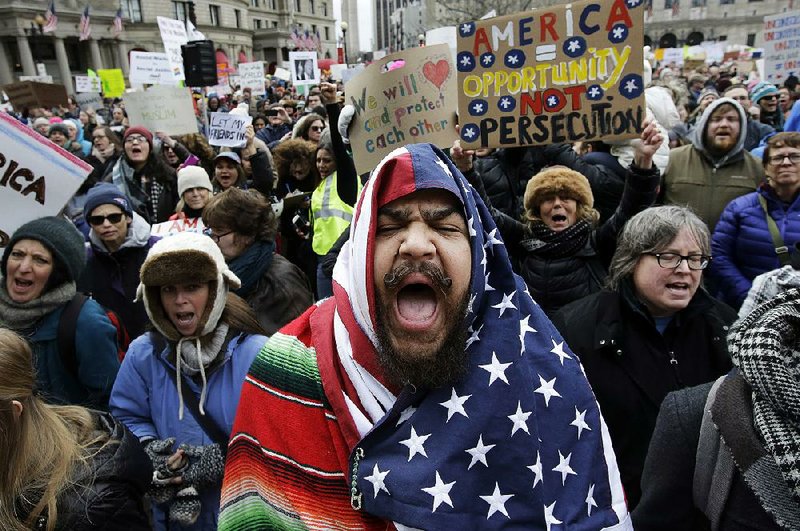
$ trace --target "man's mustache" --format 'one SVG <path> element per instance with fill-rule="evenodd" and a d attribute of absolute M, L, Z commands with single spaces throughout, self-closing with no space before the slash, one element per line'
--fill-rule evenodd
<path fill-rule="evenodd" d="M 452 285 L 452 279 L 446 276 L 440 268 L 429 261 L 414 264 L 408 261 L 404 261 L 384 276 L 384 284 L 389 289 L 394 289 L 409 275 L 413 273 L 420 273 L 428 277 L 439 290 L 446 294 L 450 289 Z"/>

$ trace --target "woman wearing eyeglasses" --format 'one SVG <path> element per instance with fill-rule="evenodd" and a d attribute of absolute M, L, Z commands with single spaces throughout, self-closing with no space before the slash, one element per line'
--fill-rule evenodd
<path fill-rule="evenodd" d="M 702 274 L 710 261 L 709 233 L 706 225 L 687 208 L 673 205 L 648 208 L 629 220 L 619 237 L 605 289 L 564 307 L 554 318 L 554 322 L 573 351 L 578 354 L 603 412 L 617 458 L 629 508 L 634 509 L 641 495 L 640 481 L 643 465 L 661 403 L 668 392 L 711 381 L 726 373 L 731 366 L 726 344 L 726 331 L 737 316 L 732 309 L 711 297 L 701 286 Z M 553 353 L 560 352 L 560 338 L 553 338 Z M 581 425 L 580 411 L 576 411 L 575 426 Z"/>
<path fill-rule="evenodd" d="M 790 264 L 800 267 L 795 245 L 800 239 L 800 158 L 800 133 L 785 132 L 777 134 L 769 139 L 762 158 L 767 180 L 756 191 L 736 198 L 727 205 L 714 231 L 712 242 L 714 261 L 710 270 L 721 299 L 736 308 L 742 305 L 756 276 Z M 776 249 L 784 248 L 786 252 L 777 253 Z"/>
<path fill-rule="evenodd" d="M 139 281 L 139 270 L 149 250 L 159 238 L 150 235 L 150 225 L 138 214 L 132 210 L 129 199 L 110 183 L 101 183 L 89 191 L 84 209 L 84 217 L 90 226 L 89 239 L 90 245 L 87 251 L 87 265 L 78 283 L 79 291 L 92 294 L 93 298 L 120 317 L 130 336 L 134 338 L 142 334 L 149 320 L 141 301 L 134 302 Z"/>
<path fill-rule="evenodd" d="M 117 160 L 110 174 L 105 180 L 111 182 L 130 198 L 134 210 L 152 224 L 160 223 L 168 220 L 173 213 L 178 200 L 176 182 L 176 173 L 153 148 L 153 133 L 143 127 L 137 126 L 126 129 L 123 138 L 123 155 Z"/>

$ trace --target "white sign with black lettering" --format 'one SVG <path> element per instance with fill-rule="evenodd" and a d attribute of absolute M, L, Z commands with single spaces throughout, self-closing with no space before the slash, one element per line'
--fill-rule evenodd
<path fill-rule="evenodd" d="M 240 63 L 238 66 L 239 75 L 242 89 L 250 88 L 252 93 L 256 95 L 261 94 L 265 94 L 265 83 L 264 66 L 263 62 L 259 61 L 258 62 L 244 63 Z"/>
<path fill-rule="evenodd" d="M 143 84 L 166 85 L 174 86 L 177 82 L 172 70 L 170 62 L 166 53 L 132 51 L 130 54 L 130 62 L 129 79 L 132 84 Z"/>
<path fill-rule="evenodd" d="M 188 42 L 188 38 L 185 25 L 182 21 L 158 16 L 157 20 L 162 40 L 171 70 L 175 80 L 185 80 L 181 47 Z"/>
<path fill-rule="evenodd" d="M 220 112 L 212 112 L 210 117 L 208 137 L 210 145 L 225 147 L 243 147 L 246 142 L 245 131 L 246 127 L 252 123 L 252 117 Z"/>
<path fill-rule="evenodd" d="M 101 92 L 102 88 L 101 80 L 97 77 L 83 76 L 75 76 L 76 93 L 97 93 Z"/>

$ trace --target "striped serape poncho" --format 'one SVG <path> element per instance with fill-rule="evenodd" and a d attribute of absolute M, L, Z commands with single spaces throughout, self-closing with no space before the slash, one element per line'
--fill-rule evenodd
<path fill-rule="evenodd" d="M 607 429 L 578 360 L 526 290 L 524 282 L 512 272 L 508 255 L 486 206 L 442 151 L 430 145 L 419 144 L 397 149 L 377 167 L 357 203 L 349 239 L 334 268 L 334 297 L 312 308 L 269 340 L 256 360 L 244 384 L 226 463 L 219 530 L 283 529 L 457 529 L 632 530 Z M 470 298 L 464 320 L 470 334 L 465 346 L 469 361 L 466 375 L 455 384 L 428 390 L 390 385 L 379 366 L 375 349 L 374 238 L 378 208 L 418 190 L 434 188 L 450 191 L 463 205 L 472 254 L 463 261 L 471 267 Z"/>

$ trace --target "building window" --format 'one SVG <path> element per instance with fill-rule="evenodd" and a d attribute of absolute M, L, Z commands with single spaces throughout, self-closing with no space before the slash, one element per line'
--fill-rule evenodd
<path fill-rule="evenodd" d="M 262 21 L 259 19 L 254 19 L 255 27 L 255 29 L 261 29 L 262 25 Z"/>
<path fill-rule="evenodd" d="M 330 40 L 330 38 L 329 27 L 325 26 L 327 27 L 324 27 L 324 32 L 325 40 Z"/>
<path fill-rule="evenodd" d="M 708 4 L 706 0 L 692 0 L 691 5 L 693 7 L 704 7 Z"/>
<path fill-rule="evenodd" d="M 296 12 L 300 12 L 302 11 L 301 6 L 301 0 L 295 0 L 295 10 Z"/>
<path fill-rule="evenodd" d="M 276 4 L 276 0 L 268 0 L 268 5 L 270 10 L 274 11 L 277 9 Z"/>
<path fill-rule="evenodd" d="M 318 30 L 317 31 L 317 26 L 314 24 L 312 24 L 311 29 L 311 33 L 312 35 L 316 35 Z"/>
<path fill-rule="evenodd" d="M 188 2 L 178 1 L 173 0 L 172 4 L 174 8 L 174 18 L 181 21 L 185 22 L 189 19 L 189 15 Z"/>
<path fill-rule="evenodd" d="M 751 47 L 755 46 L 756 33 L 747 33 L 746 45 Z"/>
<path fill-rule="evenodd" d="M 211 24 L 213 26 L 220 26 L 220 6 L 210 5 L 209 9 Z"/>
<path fill-rule="evenodd" d="M 239 9 L 234 9 L 235 20 L 236 28 L 241 28 L 241 14 Z"/>
<path fill-rule="evenodd" d="M 272 28 L 277 28 L 278 26 L 278 22 L 276 21 L 272 21 Z M 288 60 L 288 55 L 287 58 Z"/>
<path fill-rule="evenodd" d="M 309 0 L 310 12 L 312 14 L 316 13 L 315 12 L 315 0 Z"/>
<path fill-rule="evenodd" d="M 132 22 L 142 22 L 143 18 L 142 17 L 141 3 L 140 0 L 123 0 L 123 6 L 124 10 L 127 15 L 127 19 Z"/>
<path fill-rule="evenodd" d="M 321 5 L 322 11 L 322 15 L 326 17 L 328 16 L 328 8 L 327 3 L 324 3 L 324 1 Z"/>
<path fill-rule="evenodd" d="M 256 8 L 259 7 L 259 0 L 251 0 L 251 6 Z"/>
<path fill-rule="evenodd" d="M 678 0 L 665 0 L 664 5 L 664 9 L 670 9 L 672 8 L 674 3 L 680 1 Z"/>
<path fill-rule="evenodd" d="M 720 0 L 720 5 L 731 5 L 735 3 L 735 0 Z"/>

